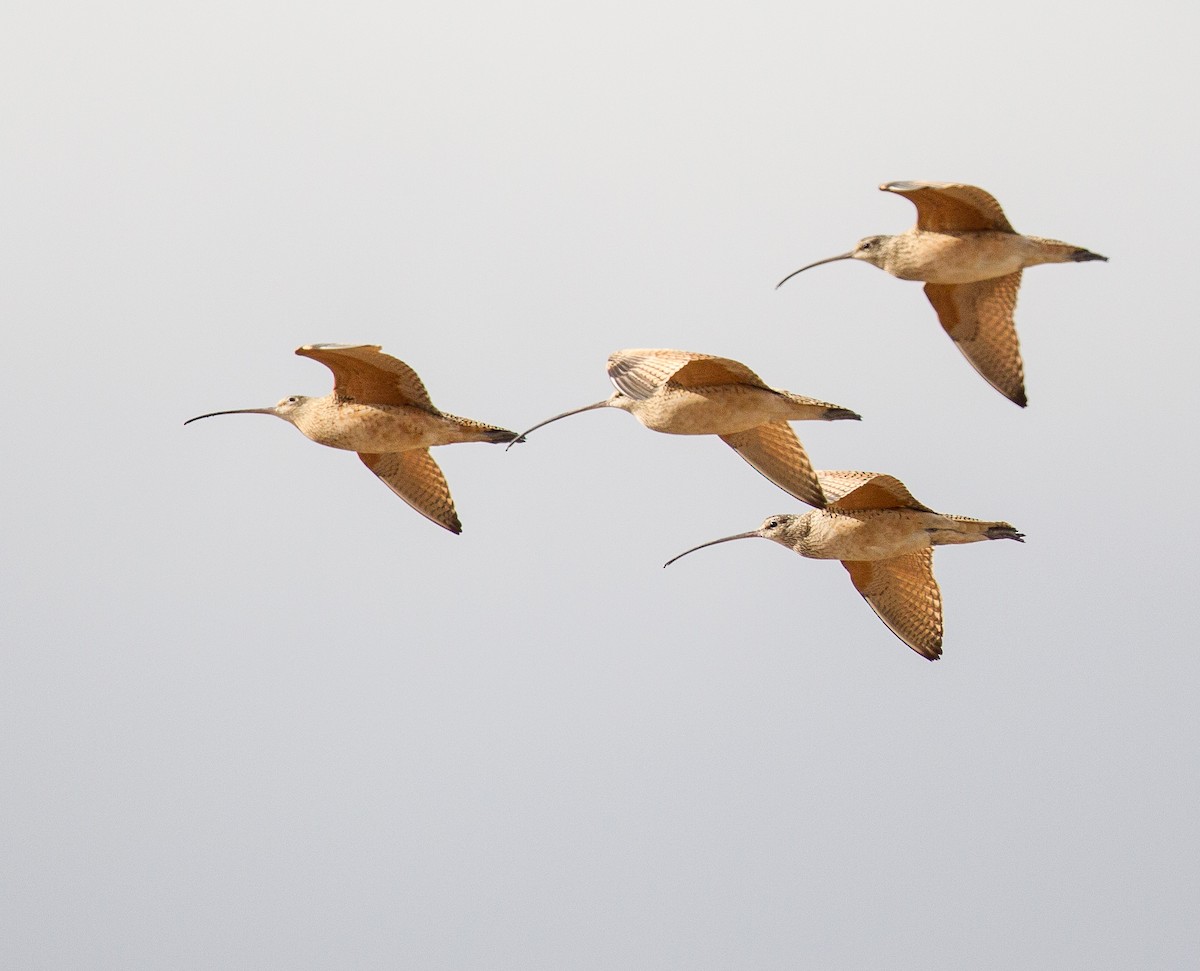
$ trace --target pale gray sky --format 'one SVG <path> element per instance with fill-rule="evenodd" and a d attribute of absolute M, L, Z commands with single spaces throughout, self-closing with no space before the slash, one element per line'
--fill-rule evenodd
<path fill-rule="evenodd" d="M 0 726 L 0 965 L 13 968 L 1072 968 L 1195 967 L 1199 946 L 1195 506 L 1194 122 L 1196 13 L 1180 5 L 924 4 L 291 4 L 26 3 L 0 29 L 3 386 L 6 393 Z M 947 629 L 944 660 L 926 664 L 879 624 L 837 564 L 807 561 L 766 542 L 727 544 L 660 569 L 684 548 L 801 507 L 714 441 L 653 434 L 622 413 L 586 414 L 539 431 L 520 449 L 462 445 L 438 450 L 466 530 L 457 539 L 412 512 L 348 455 L 316 446 L 279 421 L 240 415 L 181 427 L 187 416 L 329 390 L 329 372 L 291 351 L 316 341 L 379 343 L 419 371 L 440 408 L 515 429 L 606 395 L 605 356 L 623 346 L 677 347 L 739 358 L 772 384 L 855 408 L 864 422 L 796 425 L 817 466 L 893 472 L 934 509 L 1015 523 L 1029 540 L 938 551 Z M 889 179 L 965 180 L 994 192 L 1018 230 L 1070 240 L 1112 260 L 1027 271 L 1017 314 L 1031 405 L 1024 413 L 983 384 L 944 335 L 918 286 L 851 262 L 822 267 L 773 291 L 787 271 L 914 222 L 912 206 L 875 188 Z"/>

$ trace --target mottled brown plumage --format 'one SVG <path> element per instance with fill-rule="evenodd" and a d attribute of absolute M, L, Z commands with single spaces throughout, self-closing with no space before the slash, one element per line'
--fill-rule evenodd
<path fill-rule="evenodd" d="M 991 522 L 937 513 L 915 500 L 903 484 L 892 476 L 856 471 L 818 471 L 817 476 L 828 501 L 826 507 L 801 515 L 784 514 L 768 517 L 759 529 L 704 543 L 674 557 L 666 565 L 700 548 L 737 539 L 756 537 L 770 539 L 808 558 L 841 560 L 859 592 L 888 627 L 913 650 L 932 661 L 942 654 L 943 624 L 940 591 L 932 573 L 932 547 L 997 539 L 1023 540 L 1023 535 L 1006 522 Z"/>
<path fill-rule="evenodd" d="M 382 353 L 378 345 L 304 345 L 295 352 L 323 363 L 334 373 L 334 391 L 325 397 L 288 396 L 273 407 L 216 412 L 191 418 L 186 423 L 215 415 L 245 413 L 270 414 L 290 422 L 307 437 L 325 446 L 358 452 L 361 461 L 401 498 L 430 520 L 457 534 L 462 530 L 445 478 L 428 450 L 433 446 L 464 442 L 511 442 L 515 434 L 505 429 L 446 414 L 435 407 L 418 375 L 402 361 Z"/>
<path fill-rule="evenodd" d="M 891 182 L 879 188 L 907 197 L 918 208 L 917 226 L 896 236 L 873 236 L 861 239 L 852 251 L 810 264 L 788 275 L 779 285 L 802 271 L 824 263 L 847 259 L 863 260 L 899 278 L 926 282 L 925 291 L 945 330 L 978 373 L 1004 395 L 1023 408 L 1027 403 L 1019 345 L 1013 318 L 1022 269 L 1036 264 L 1103 260 L 1107 258 L 1064 242 L 1015 233 L 996 199 L 978 187 L 957 183 Z"/>
<path fill-rule="evenodd" d="M 528 429 L 520 437 L 561 418 L 591 410 L 610 407 L 630 412 L 647 428 L 672 435 L 718 435 L 761 474 L 793 496 L 816 507 L 823 507 L 825 500 L 806 453 L 788 422 L 794 420 L 822 420 L 859 419 L 858 415 L 846 408 L 768 387 L 753 371 L 740 362 L 710 355 L 667 349 L 627 349 L 612 354 L 608 360 L 608 375 L 616 391 L 605 400 L 555 416 Z"/>

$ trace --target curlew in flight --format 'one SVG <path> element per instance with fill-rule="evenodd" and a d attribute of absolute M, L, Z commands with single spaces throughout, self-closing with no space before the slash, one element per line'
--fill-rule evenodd
<path fill-rule="evenodd" d="M 301 433 L 319 444 L 357 452 L 362 462 L 402 499 L 427 518 L 456 534 L 462 529 L 444 476 L 428 450 L 431 446 L 467 442 L 509 443 L 516 437 L 511 431 L 440 412 L 433 404 L 419 376 L 402 361 L 383 353 L 378 345 L 315 344 L 298 348 L 295 353 L 324 363 L 334 374 L 334 392 L 323 397 L 289 396 L 272 407 L 215 412 L 189 419 L 186 423 L 216 415 L 245 413 L 274 415 L 293 424 Z"/>
<path fill-rule="evenodd" d="M 616 391 L 605 400 L 552 417 L 523 432 L 521 437 L 558 419 L 591 410 L 612 407 L 632 413 L 645 427 L 664 433 L 682 435 L 717 435 L 760 473 L 794 497 L 819 508 L 825 505 L 825 499 L 804 449 L 788 422 L 792 420 L 858 420 L 861 416 L 845 408 L 769 387 L 751 370 L 737 361 L 703 354 L 663 349 L 629 349 L 616 352 L 608 358 L 607 373 Z"/>
<path fill-rule="evenodd" d="M 866 261 L 901 279 L 924 281 L 926 294 L 941 323 L 965 357 L 986 381 L 1020 407 L 1026 407 L 1022 362 L 1013 317 L 1022 270 L 1036 264 L 1108 260 L 1103 256 L 1068 243 L 1015 233 L 995 198 L 980 188 L 964 184 L 904 181 L 882 184 L 879 189 L 906 196 L 917 207 L 917 226 L 896 236 L 877 235 L 861 239 L 851 251 L 806 265 L 781 280 L 777 287 L 800 272 L 825 263 L 847 259 Z"/>
<path fill-rule="evenodd" d="M 937 513 L 916 501 L 901 482 L 893 476 L 851 471 L 819 471 L 817 475 L 828 500 L 827 507 L 800 515 L 781 514 L 767 518 L 759 529 L 703 543 L 669 560 L 664 567 L 700 548 L 737 539 L 759 537 L 779 543 L 804 557 L 841 560 L 855 586 L 882 621 L 909 647 L 931 661 L 942 655 L 943 623 L 940 591 L 932 572 L 932 547 L 997 539 L 1023 540 L 1023 535 L 1006 522 L 990 522 Z"/>

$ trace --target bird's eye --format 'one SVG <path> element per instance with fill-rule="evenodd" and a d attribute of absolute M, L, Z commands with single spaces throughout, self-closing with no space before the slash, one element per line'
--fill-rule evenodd
<path fill-rule="evenodd" d="M 287 398 L 288 403 L 290 403 L 294 404 L 298 402 L 298 398 L 294 396 Z"/>
<path fill-rule="evenodd" d="M 772 520 L 767 523 L 767 528 L 770 529 L 778 528 L 779 524 L 779 520 Z"/>
<path fill-rule="evenodd" d="M 874 244 L 870 241 L 866 241 L 859 245 L 861 250 L 868 250 L 872 248 Z"/>

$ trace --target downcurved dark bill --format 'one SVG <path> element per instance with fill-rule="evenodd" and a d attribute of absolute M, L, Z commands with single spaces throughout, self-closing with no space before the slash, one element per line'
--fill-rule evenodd
<path fill-rule="evenodd" d="M 758 538 L 762 536 L 759 530 L 755 530 L 714 540 L 699 545 L 681 553 L 664 563 L 664 569 L 684 556 L 703 548 L 722 543 L 747 538 Z"/>
<path fill-rule="evenodd" d="M 545 420 L 533 426 L 520 434 L 506 446 L 506 452 L 514 444 L 519 441 L 523 441 L 527 435 L 533 431 L 545 426 L 560 419 L 584 412 L 605 407 L 608 405 L 608 399 L 586 406 L 565 412 Z"/>
<path fill-rule="evenodd" d="M 253 409 L 240 409 L 214 412 L 194 417 L 185 421 L 183 425 L 205 418 L 222 415 L 251 413 L 274 414 L 273 408 L 255 408 Z"/>
<path fill-rule="evenodd" d="M 853 251 L 817 261 L 809 264 L 789 274 L 776 285 L 776 290 L 793 277 L 798 274 L 808 269 L 831 262 L 853 258 Z"/>

